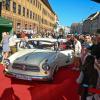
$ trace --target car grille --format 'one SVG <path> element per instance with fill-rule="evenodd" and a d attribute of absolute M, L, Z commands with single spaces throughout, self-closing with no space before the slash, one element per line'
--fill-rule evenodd
<path fill-rule="evenodd" d="M 22 64 L 18 64 L 14 63 L 12 66 L 13 69 L 21 70 L 25 71 L 38 72 L 40 71 L 40 68 L 38 66 L 28 65 Z"/>

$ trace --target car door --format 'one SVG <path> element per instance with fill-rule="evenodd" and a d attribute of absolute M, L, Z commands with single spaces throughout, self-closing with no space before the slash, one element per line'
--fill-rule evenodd
<path fill-rule="evenodd" d="M 59 66 L 63 66 L 67 65 L 71 63 L 73 59 L 73 50 L 61 50 L 63 51 L 59 51 L 59 55 L 58 56 L 59 60 L 58 64 L 59 62 Z"/>

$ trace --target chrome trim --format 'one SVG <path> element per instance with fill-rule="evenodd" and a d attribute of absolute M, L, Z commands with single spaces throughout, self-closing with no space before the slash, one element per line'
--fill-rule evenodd
<path fill-rule="evenodd" d="M 25 77 L 27 77 L 31 78 L 30 81 L 31 81 L 34 80 L 47 81 L 51 80 L 51 78 L 47 76 L 33 76 L 22 74 L 15 73 L 11 72 L 6 72 L 8 71 L 4 70 L 4 74 L 9 77 L 12 78 L 10 77 L 23 80 L 28 80 L 29 81 L 28 79 L 17 78 L 16 75 L 23 75 L 21 76 L 25 75 Z"/>

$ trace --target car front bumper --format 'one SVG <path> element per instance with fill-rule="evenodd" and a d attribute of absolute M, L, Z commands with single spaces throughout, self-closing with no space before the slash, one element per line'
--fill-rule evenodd
<path fill-rule="evenodd" d="M 52 79 L 48 76 L 35 76 L 22 74 L 10 72 L 5 70 L 4 71 L 5 76 L 12 78 L 14 78 L 24 80 L 30 81 L 35 80 L 44 81 L 48 81 Z"/>

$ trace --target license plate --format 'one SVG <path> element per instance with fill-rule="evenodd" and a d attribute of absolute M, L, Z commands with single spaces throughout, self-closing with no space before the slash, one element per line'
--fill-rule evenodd
<path fill-rule="evenodd" d="M 16 78 L 26 80 L 31 80 L 33 79 L 29 76 L 21 75 L 16 75 Z"/>

